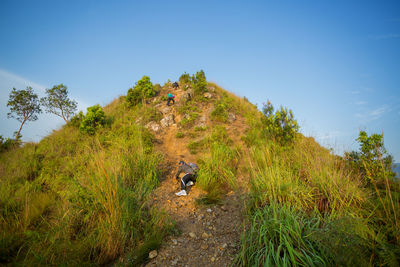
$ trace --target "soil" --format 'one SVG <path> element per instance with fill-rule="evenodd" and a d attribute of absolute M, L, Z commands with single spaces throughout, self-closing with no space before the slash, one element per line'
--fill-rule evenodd
<path fill-rule="evenodd" d="M 188 189 L 188 195 L 179 197 L 174 194 L 180 190 L 180 184 L 175 178 L 179 160 L 196 163 L 196 156 L 189 153 L 187 146 L 191 139 L 187 137 L 178 139 L 175 134 L 180 131 L 178 122 L 182 119 L 173 106 L 171 110 L 175 117 L 176 123 L 155 134 L 157 139 L 156 149 L 164 155 L 167 166 L 167 172 L 160 185 L 154 192 L 151 205 L 154 205 L 168 213 L 171 219 L 175 220 L 179 235 L 166 237 L 156 256 L 150 260 L 145 266 L 231 266 L 234 259 L 238 252 L 239 248 L 243 208 L 241 193 L 230 191 L 218 205 L 199 205 L 195 201 L 205 194 L 198 186 L 194 185 Z M 240 142 L 240 137 L 243 133 L 245 127 L 244 118 L 237 116 L 236 120 L 227 126 L 228 133 L 235 142 Z M 206 125 L 212 127 L 209 117 L 212 108 L 212 104 L 201 106 L 202 114 L 206 115 Z M 172 91 L 176 96 L 176 105 L 184 92 L 180 89 Z M 164 108 L 164 102 L 159 108 Z"/>

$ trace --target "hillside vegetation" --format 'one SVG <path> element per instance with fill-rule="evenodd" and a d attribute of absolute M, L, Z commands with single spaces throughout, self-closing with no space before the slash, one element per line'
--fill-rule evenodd
<path fill-rule="evenodd" d="M 111 263 L 136 266 L 149 261 L 147 253 L 160 247 L 169 235 L 179 235 L 179 229 L 169 213 L 158 206 L 150 204 L 159 196 L 155 191 L 164 180 L 173 178 L 169 176 L 179 157 L 196 161 L 200 168 L 194 193 L 190 192 L 186 198 L 196 197 L 197 206 L 218 205 L 232 192 L 238 195 L 244 206 L 241 235 L 236 256 L 229 264 L 236 266 L 398 266 L 400 259 L 400 218 L 399 186 L 390 170 L 391 160 L 387 155 L 379 135 L 369 136 L 360 132 L 360 152 L 353 152 L 341 157 L 322 147 L 310 137 L 305 137 L 298 132 L 299 127 L 291 111 L 285 108 L 275 109 L 269 101 L 261 112 L 245 98 L 240 98 L 207 81 L 204 72 L 200 71 L 194 75 L 184 74 L 179 79 L 179 89 L 173 89 L 171 83 L 153 85 L 146 75 L 128 90 L 127 96 L 121 96 L 103 108 L 97 105 L 75 116 L 63 127 L 37 143 L 29 143 L 19 146 L 17 142 L 3 146 L 0 156 L 0 263 L 12 265 L 102 265 Z M 172 109 L 165 106 L 168 92 L 178 95 Z"/>

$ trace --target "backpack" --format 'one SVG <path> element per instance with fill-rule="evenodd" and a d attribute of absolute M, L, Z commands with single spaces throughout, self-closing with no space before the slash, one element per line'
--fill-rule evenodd
<path fill-rule="evenodd" d="M 199 168 L 197 164 L 193 163 L 190 163 L 189 161 L 188 165 L 193 169 L 195 175 L 199 170 Z"/>

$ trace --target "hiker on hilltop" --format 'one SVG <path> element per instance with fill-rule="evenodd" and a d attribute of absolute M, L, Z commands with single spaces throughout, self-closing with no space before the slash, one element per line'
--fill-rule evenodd
<path fill-rule="evenodd" d="M 179 88 L 179 86 L 178 82 L 174 82 L 172 85 L 173 89 L 177 90 L 175 89 Z"/>
<path fill-rule="evenodd" d="M 186 164 L 183 160 L 179 162 L 179 167 L 176 176 L 177 181 L 179 178 L 180 173 L 184 172 L 185 174 L 181 179 L 181 191 L 176 193 L 177 196 L 185 196 L 187 195 L 186 188 L 188 186 L 192 186 L 196 181 L 196 175 L 199 169 L 197 165 L 193 163 L 190 163 Z"/>
<path fill-rule="evenodd" d="M 176 98 L 174 97 L 176 96 L 170 93 L 168 93 L 167 106 L 169 106 L 169 104 L 172 100 L 173 105 L 175 102 L 174 98 Z"/>

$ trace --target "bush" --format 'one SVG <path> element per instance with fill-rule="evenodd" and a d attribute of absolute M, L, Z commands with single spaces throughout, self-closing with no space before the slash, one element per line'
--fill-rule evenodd
<path fill-rule="evenodd" d="M 205 92 L 207 91 L 207 83 L 204 71 L 202 70 L 201 70 L 195 74 L 192 78 L 192 85 L 193 83 L 194 93 L 197 95 L 201 95 Z"/>
<path fill-rule="evenodd" d="M 177 132 L 176 134 L 176 138 L 182 138 L 186 135 L 182 132 Z"/>
<path fill-rule="evenodd" d="M 181 75 L 179 79 L 179 83 L 182 85 L 186 85 L 191 83 L 191 78 L 189 74 L 185 72 L 185 73 Z"/>
<path fill-rule="evenodd" d="M 127 95 L 126 99 L 129 105 L 132 106 L 136 105 L 141 102 L 145 99 L 152 97 L 156 95 L 153 85 L 150 80 L 150 77 L 146 76 L 143 76 L 142 79 L 137 82 L 134 88 L 130 88 Z"/>
<path fill-rule="evenodd" d="M 10 150 L 14 148 L 19 147 L 20 143 L 20 139 L 12 139 L 8 138 L 4 139 L 3 136 L 0 135 L 0 153 L 3 152 Z"/>
<path fill-rule="evenodd" d="M 83 119 L 80 125 L 80 129 L 81 131 L 89 134 L 92 135 L 101 127 L 105 125 L 106 121 L 105 113 L 104 112 L 98 104 L 91 107 L 87 108 L 87 113 L 85 117 Z"/>
<path fill-rule="evenodd" d="M 294 118 L 292 111 L 282 107 L 274 113 L 274 108 L 270 101 L 268 101 L 267 104 L 264 104 L 262 121 L 264 129 L 265 135 L 273 138 L 282 144 L 286 144 L 294 140 L 295 136 L 299 129 L 297 122 Z"/>
<path fill-rule="evenodd" d="M 84 115 L 82 111 L 80 111 L 77 115 L 73 116 L 70 121 L 69 124 L 70 125 L 74 127 L 79 128 L 85 116 Z"/>
<path fill-rule="evenodd" d="M 383 135 L 377 134 L 373 134 L 369 136 L 365 131 L 360 131 L 359 136 L 356 140 L 360 143 L 360 152 L 353 151 L 345 154 L 345 157 L 352 166 L 358 168 L 361 172 L 364 177 L 368 178 L 368 181 L 377 181 L 382 180 L 386 177 L 390 178 L 391 180 L 395 177 L 395 173 L 392 171 L 393 157 L 387 154 L 387 152 L 384 146 Z"/>
<path fill-rule="evenodd" d="M 226 122 L 228 119 L 228 113 L 226 104 L 222 103 L 217 103 L 214 109 L 211 114 L 211 116 L 212 120 L 222 122 Z"/>

